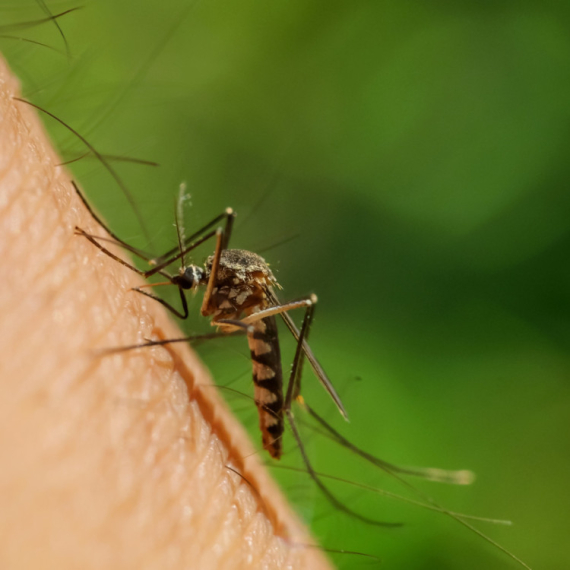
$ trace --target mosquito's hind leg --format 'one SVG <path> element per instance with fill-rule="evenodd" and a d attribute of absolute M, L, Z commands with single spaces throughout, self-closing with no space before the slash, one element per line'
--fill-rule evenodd
<path fill-rule="evenodd" d="M 189 343 L 215 339 L 224 337 L 223 338 L 245 334 L 245 331 L 239 330 L 230 333 L 218 332 L 195 335 L 172 339 L 156 340 L 148 340 L 142 343 L 118 347 L 109 348 L 98 351 L 100 355 L 109 355 L 132 350 L 156 346 L 164 346 L 177 343 Z"/>
<path fill-rule="evenodd" d="M 314 315 L 315 303 L 311 303 L 307 307 L 302 325 L 299 333 L 297 346 L 290 374 L 283 410 L 286 416 L 292 432 L 299 448 L 304 463 L 310 476 L 330 503 L 338 509 L 348 515 L 368 524 L 387 527 L 396 527 L 401 526 L 401 523 L 389 523 L 370 518 L 355 511 L 348 507 L 337 498 L 322 481 L 320 477 L 313 468 L 308 456 L 296 425 L 293 412 L 291 407 L 293 400 L 298 399 L 302 400 L 300 393 L 300 382 L 304 356 L 304 344 L 307 338 Z"/>
<path fill-rule="evenodd" d="M 300 391 L 301 373 L 306 348 L 306 341 L 314 313 L 315 305 L 317 300 L 315 294 L 303 299 L 284 304 L 278 304 L 274 306 L 252 314 L 241 320 L 225 320 L 213 321 L 212 324 L 219 324 L 237 328 L 246 328 L 258 320 L 277 314 L 285 314 L 290 310 L 302 307 L 306 307 L 305 315 L 301 329 L 298 333 L 297 347 L 289 379 L 285 401 L 283 407 L 283 411 L 286 416 L 302 456 L 305 465 L 309 474 L 330 503 L 343 512 L 366 523 L 379 526 L 392 527 L 401 526 L 401 523 L 388 523 L 369 518 L 351 509 L 342 503 L 327 487 L 313 468 L 310 462 L 295 423 L 293 412 L 291 408 L 293 400 L 298 399 L 302 402 Z"/>
<path fill-rule="evenodd" d="M 270 302 L 272 303 L 272 307 L 249 316 L 250 322 L 260 317 L 258 315 L 267 316 L 271 314 L 279 314 L 295 339 L 299 342 L 300 332 L 291 318 L 288 313 L 291 309 L 314 306 L 317 302 L 317 296 L 313 294 L 303 299 L 285 304 L 281 304 L 274 293 L 270 288 L 266 288 L 265 292 Z M 310 364 L 317 378 L 334 402 L 343 417 L 348 421 L 348 416 L 343 404 L 332 383 L 313 353 L 305 339 L 301 344 L 302 349 Z M 300 377 L 298 381 L 300 384 Z"/>

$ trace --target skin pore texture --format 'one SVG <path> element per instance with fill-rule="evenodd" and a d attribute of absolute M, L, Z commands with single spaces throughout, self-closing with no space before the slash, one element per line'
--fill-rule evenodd
<path fill-rule="evenodd" d="M 179 344 L 100 357 L 95 349 L 133 344 L 147 338 L 169 338 L 182 336 L 159 304 L 129 290 L 142 284 L 138 276 L 99 252 L 92 244 L 73 234 L 76 225 L 95 235 L 104 235 L 75 194 L 68 173 L 61 167 L 34 109 L 12 99 L 19 96 L 19 85 L 0 58 L 0 256 L 3 272 L 0 294 L 0 467 L 0 568 L 118 569 L 331 568 L 322 553 L 314 544 L 267 473 L 241 425 L 233 417 L 190 347 Z"/>

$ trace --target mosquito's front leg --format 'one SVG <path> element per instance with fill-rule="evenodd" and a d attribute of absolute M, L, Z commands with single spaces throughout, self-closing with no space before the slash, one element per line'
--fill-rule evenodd
<path fill-rule="evenodd" d="M 108 227 L 94 212 L 74 181 L 71 182 L 78 196 L 95 222 L 99 225 L 112 237 L 116 244 L 132 253 L 152 265 L 152 269 L 145 271 L 140 270 L 133 265 L 120 258 L 99 243 L 98 239 L 104 240 L 109 239 L 93 235 L 76 226 L 75 233 L 86 238 L 108 256 L 140 275 L 147 278 L 158 273 L 170 279 L 169 275 L 163 271 L 170 264 L 182 258 L 189 252 L 217 234 L 217 230 L 207 231 L 222 220 L 226 219 L 224 231 L 224 243 L 227 244 L 232 227 L 235 214 L 232 209 L 228 208 L 221 214 L 185 240 L 183 249 L 177 247 L 156 258 L 152 258 L 140 250 L 131 246 L 116 235 Z"/>
<path fill-rule="evenodd" d="M 83 194 L 79 189 L 76 183 L 72 180 L 71 182 L 78 196 L 89 213 L 96 223 L 100 226 L 120 245 L 143 259 L 148 260 L 140 250 L 136 250 L 136 248 L 133 248 L 128 244 L 121 239 L 113 232 L 110 229 L 98 216 L 91 207 Z M 80 228 L 76 228 L 77 231 Z"/>
<path fill-rule="evenodd" d="M 228 244 L 233 226 L 233 222 L 236 215 L 232 208 L 227 208 L 224 212 L 215 218 L 205 226 L 184 240 L 184 254 L 176 256 L 179 258 L 192 249 L 193 241 L 201 235 L 207 230 L 215 226 L 225 219 L 225 225 L 222 231 L 225 237 L 223 238 L 222 249 L 226 249 Z M 148 261 L 153 265 L 163 264 L 164 261 L 172 256 L 178 251 L 183 251 L 179 246 L 168 251 L 164 254 Z M 216 235 L 216 231 L 214 231 L 209 234 L 210 237 Z"/>
<path fill-rule="evenodd" d="M 201 308 L 201 312 L 202 316 L 206 316 L 211 313 L 210 303 L 216 281 L 222 250 L 223 250 L 222 245 L 224 242 L 223 231 L 220 227 L 216 231 L 216 245 L 209 277 Z"/>
<path fill-rule="evenodd" d="M 122 265 L 126 267 L 140 275 L 146 277 L 145 271 L 140 270 L 135 266 L 129 263 L 122 259 L 106 248 L 97 241 L 97 237 L 87 233 L 82 229 L 76 226 L 75 229 L 75 234 L 85 237 L 89 241 L 105 254 Z M 117 244 L 130 250 L 130 246 L 124 244 L 120 241 L 118 241 Z"/>

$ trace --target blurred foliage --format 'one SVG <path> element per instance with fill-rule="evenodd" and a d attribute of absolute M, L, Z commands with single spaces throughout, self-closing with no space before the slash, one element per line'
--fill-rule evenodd
<path fill-rule="evenodd" d="M 159 252 L 174 244 L 173 209 L 179 183 L 185 180 L 193 199 L 185 225 L 198 228 L 230 204 L 240 213 L 232 245 L 263 252 L 283 283 L 285 299 L 316 291 L 320 298 L 312 339 L 314 349 L 343 396 L 353 422 L 344 427 L 307 370 L 303 389 L 307 399 L 362 447 L 396 463 L 473 469 L 480 479 L 469 489 L 416 483 L 452 510 L 514 520 L 513 528 L 478 526 L 535 568 L 564 568 L 570 565 L 567 536 L 570 390 L 570 270 L 565 266 L 570 246 L 570 6 L 567 2 L 325 1 L 314 0 L 214 2 L 97 0 L 58 20 L 69 43 L 70 57 L 53 21 L 30 29 L 2 28 L 0 32 L 50 44 L 54 49 L 3 37 L 1 48 L 22 80 L 24 95 L 68 122 L 104 153 L 156 160 L 160 168 L 112 162 L 133 195 L 152 241 L 148 241 L 124 195 L 98 162 L 89 157 L 72 165 L 72 171 L 113 228 L 132 244 Z M 362 525 L 335 512 L 304 476 L 275 470 L 324 547 L 374 553 L 388 569 L 495 569 L 517 566 L 495 549 L 445 517 L 341 485 L 333 485 L 349 504 L 379 518 L 408 523 L 396 531 Z M 319 470 L 388 489 L 390 480 L 307 430 L 308 450 Z M 237 388 L 250 393 L 249 367 L 243 342 L 204 344 L 203 355 L 223 384 L 244 372 Z M 2 26 L 46 17 L 39 1 L 0 1 Z M 45 122 L 67 160 L 85 153 L 80 142 L 48 118 Z M 356 557 L 333 555 L 340 568 L 371 568 L 376 564 Z M 257 441 L 255 411 L 246 400 L 239 403 Z M 53 14 L 75 6 L 74 1 L 48 3 Z M 290 236 L 297 239 L 264 251 Z M 206 326 L 196 318 L 189 330 Z M 294 455 L 291 433 L 285 446 Z M 210 251 L 197 253 L 199 263 Z"/>

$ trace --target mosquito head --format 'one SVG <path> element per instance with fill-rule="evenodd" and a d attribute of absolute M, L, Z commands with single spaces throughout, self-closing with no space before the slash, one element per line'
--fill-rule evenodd
<path fill-rule="evenodd" d="M 204 271 L 201 267 L 194 265 L 190 265 L 180 269 L 180 273 L 173 278 L 173 282 L 178 285 L 183 289 L 187 290 L 191 289 L 195 289 L 201 284 L 205 282 L 205 275 Z"/>

